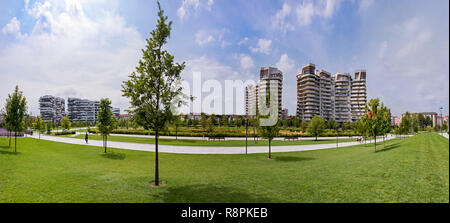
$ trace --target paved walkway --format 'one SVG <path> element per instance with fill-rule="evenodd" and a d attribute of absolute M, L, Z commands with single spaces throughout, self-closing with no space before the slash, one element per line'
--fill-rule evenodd
<path fill-rule="evenodd" d="M 447 133 L 441 133 L 443 134 L 439 134 L 448 139 L 449 139 L 449 134 Z"/>
<path fill-rule="evenodd" d="M 141 138 L 154 138 L 154 135 L 143 135 L 123 134 L 109 134 L 112 136 L 134 137 Z M 200 140 L 208 140 L 208 136 L 202 137 L 198 137 L 182 136 L 178 136 L 178 139 Z M 225 140 L 245 140 L 245 137 L 225 137 Z M 314 137 L 299 137 L 299 140 L 313 140 L 316 138 Z M 356 141 L 357 136 L 350 137 L 348 136 L 340 136 L 339 139 L 345 139 L 354 138 Z M 170 139 L 174 139 L 177 137 L 173 136 L 160 136 L 160 138 Z M 336 137 L 320 137 L 320 139 L 336 139 Z M 284 140 L 284 137 L 277 137 L 273 139 L 276 140 Z M 254 137 L 249 134 L 248 139 L 249 141 L 254 139 Z M 261 138 L 257 138 L 260 139 L 261 141 Z"/>
<path fill-rule="evenodd" d="M 218 147 L 196 146 L 181 146 L 163 145 L 159 145 L 159 151 L 167 153 L 192 154 L 245 154 L 245 147 Z M 336 142 L 331 144 L 300 145 L 280 146 L 272 146 L 272 152 L 284 152 L 303 151 L 325 149 L 332 148 L 336 148 Z M 114 148 L 143 151 L 148 151 L 155 152 L 155 145 L 149 144 L 132 143 L 108 141 L 108 147 Z M 58 142 L 82 145 L 86 145 L 85 141 L 82 139 L 41 135 L 41 140 L 46 140 Z M 268 146 L 253 146 L 248 148 L 248 153 L 267 153 L 268 149 Z M 89 146 L 98 146 L 102 147 L 102 141 L 96 140 L 89 140 Z M 342 143 L 339 143 L 339 147 L 343 147 L 357 145 L 361 143 L 355 142 L 346 142 Z M 388 136 L 387 140 L 394 138 L 394 136 Z M 367 141 L 367 143 L 371 143 L 373 141 Z M 31 137 L 37 138 L 37 136 L 33 136 Z"/>

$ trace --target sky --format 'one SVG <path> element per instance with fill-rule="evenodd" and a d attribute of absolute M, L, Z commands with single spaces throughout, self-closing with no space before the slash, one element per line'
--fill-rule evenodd
<path fill-rule="evenodd" d="M 275 66 L 283 72 L 283 107 L 289 109 L 289 114 L 294 115 L 296 110 L 296 75 L 303 65 L 310 63 L 333 74 L 343 72 L 353 74 L 356 69 L 366 69 L 368 98 L 380 98 L 395 116 L 407 111 L 413 112 L 438 111 L 442 105 L 444 114 L 448 114 L 449 108 L 449 1 L 445 0 L 303 0 L 298 1 L 254 0 L 243 1 L 233 0 L 168 0 L 160 3 L 169 19 L 173 22 L 171 35 L 166 48 L 178 62 L 186 62 L 186 67 L 182 74 L 183 80 L 192 81 L 192 72 L 201 72 L 203 81 L 213 79 L 222 83 L 226 80 L 258 80 L 260 67 Z M 18 84 L 27 99 L 29 112 L 36 116 L 39 111 L 38 98 L 49 93 L 62 98 L 75 97 L 97 100 L 107 97 L 112 100 L 112 105 L 123 110 L 128 108 L 130 100 L 122 96 L 121 85 L 135 69 L 141 56 L 141 52 L 156 25 L 157 7 L 156 1 L 136 0 L 127 1 L 115 0 L 0 0 L 0 108 L 4 107 L 5 98 Z M 243 107 L 233 109 L 234 113 L 244 114 Z"/>

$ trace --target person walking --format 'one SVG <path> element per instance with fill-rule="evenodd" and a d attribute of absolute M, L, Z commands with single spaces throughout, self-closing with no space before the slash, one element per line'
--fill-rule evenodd
<path fill-rule="evenodd" d="M 88 144 L 88 133 L 86 131 L 85 138 L 86 144 Z"/>

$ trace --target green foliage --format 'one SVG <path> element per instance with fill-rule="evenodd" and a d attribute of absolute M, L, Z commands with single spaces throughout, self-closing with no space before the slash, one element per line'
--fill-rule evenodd
<path fill-rule="evenodd" d="M 122 86 L 123 96 L 129 98 L 131 106 L 130 111 L 134 116 L 137 123 L 147 129 L 151 129 L 156 132 L 155 137 L 157 139 L 161 130 L 163 130 L 170 121 L 173 115 L 172 110 L 176 102 L 178 107 L 183 102 L 179 96 L 183 96 L 181 84 L 181 73 L 185 66 L 184 62 L 180 64 L 174 62 L 174 58 L 164 47 L 170 37 L 172 21 L 168 21 L 168 17 L 164 15 L 164 11 L 162 10 L 159 2 L 157 2 L 159 11 L 156 29 L 151 31 L 151 38 L 146 39 L 147 45 L 142 51 L 142 57 L 135 71 L 129 76 L 129 80 L 124 82 Z M 155 148 L 156 154 L 155 167 L 155 184 L 159 186 L 158 147 L 157 142 Z"/>
<path fill-rule="evenodd" d="M 407 112 L 403 115 L 402 120 L 399 129 L 401 134 L 409 134 L 411 130 L 412 125 L 411 122 L 411 117 L 409 112 Z"/>
<path fill-rule="evenodd" d="M 326 126 L 325 125 L 325 121 L 321 116 L 315 115 L 311 120 L 307 128 L 307 131 L 313 136 L 317 139 L 318 136 L 324 132 Z"/>
<path fill-rule="evenodd" d="M 61 127 L 64 128 L 62 129 L 66 131 L 70 130 L 71 126 L 71 123 L 68 116 L 64 116 L 61 121 Z"/>
<path fill-rule="evenodd" d="M 111 108 L 111 101 L 107 98 L 105 98 L 100 100 L 100 102 L 98 114 L 98 122 L 97 126 L 100 133 L 105 136 L 109 135 L 117 126 L 117 121 L 115 115 L 112 113 Z"/>
<path fill-rule="evenodd" d="M 384 134 L 384 124 L 386 109 L 382 103 L 380 106 L 380 101 L 377 97 L 376 99 L 371 99 L 368 104 L 365 105 L 365 109 L 366 113 L 364 119 L 365 125 L 364 125 L 367 130 L 368 134 L 376 139 L 376 135 L 377 136 Z M 375 142 L 374 147 L 375 153 L 376 151 L 376 144 Z"/>
<path fill-rule="evenodd" d="M 52 122 L 50 121 L 48 121 L 46 125 L 47 134 L 51 134 L 52 128 Z"/>

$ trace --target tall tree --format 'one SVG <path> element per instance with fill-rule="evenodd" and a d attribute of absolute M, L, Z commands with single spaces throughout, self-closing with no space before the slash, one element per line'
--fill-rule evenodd
<path fill-rule="evenodd" d="M 115 115 L 112 113 L 111 108 L 111 101 L 107 98 L 105 98 L 100 100 L 100 102 L 98 114 L 98 129 L 102 136 L 103 141 L 104 153 L 107 153 L 107 138 L 110 133 L 117 127 L 117 121 Z"/>
<path fill-rule="evenodd" d="M 387 107 L 386 107 L 382 102 L 380 110 L 381 118 L 381 131 L 383 135 L 383 146 L 385 149 L 385 136 L 389 133 L 391 129 L 391 124 L 390 126 L 391 121 L 391 117 Z"/>
<path fill-rule="evenodd" d="M 301 129 L 303 133 L 307 131 L 308 126 L 308 122 L 306 120 L 302 120 L 300 126 Z"/>
<path fill-rule="evenodd" d="M 139 62 L 139 66 L 136 67 L 136 71 L 129 76 L 130 79 L 123 84 L 123 96 L 130 98 L 131 111 L 135 116 L 138 123 L 146 129 L 152 129 L 155 133 L 155 185 L 159 186 L 159 171 L 158 144 L 159 134 L 166 124 L 172 117 L 171 105 L 175 99 L 182 95 L 182 86 L 178 84 L 181 80 L 180 75 L 185 66 L 184 62 L 180 64 L 174 62 L 174 58 L 164 47 L 170 37 L 172 21 L 168 21 L 168 17 L 164 16 L 164 12 L 161 7 L 158 1 L 158 17 L 156 29 L 151 32 L 151 37 L 146 40 L 147 44 L 145 49 L 142 50 L 143 57 Z"/>
<path fill-rule="evenodd" d="M 325 125 L 325 121 L 321 116 L 315 115 L 311 120 L 307 128 L 307 130 L 313 137 L 314 135 L 316 142 L 318 136 L 323 133 L 326 127 Z"/>
<path fill-rule="evenodd" d="M 411 117 L 409 112 L 406 112 L 403 116 L 400 124 L 400 128 L 399 129 L 401 134 L 409 134 L 409 133 L 411 129 Z"/>
<path fill-rule="evenodd" d="M 17 133 L 24 131 L 24 127 L 25 117 L 27 110 L 27 104 L 26 99 L 23 94 L 16 85 L 14 92 L 8 95 L 6 102 L 5 110 L 6 110 L 4 119 L 5 119 L 6 126 L 9 130 L 14 132 L 15 143 L 14 152 L 17 152 Z"/>

